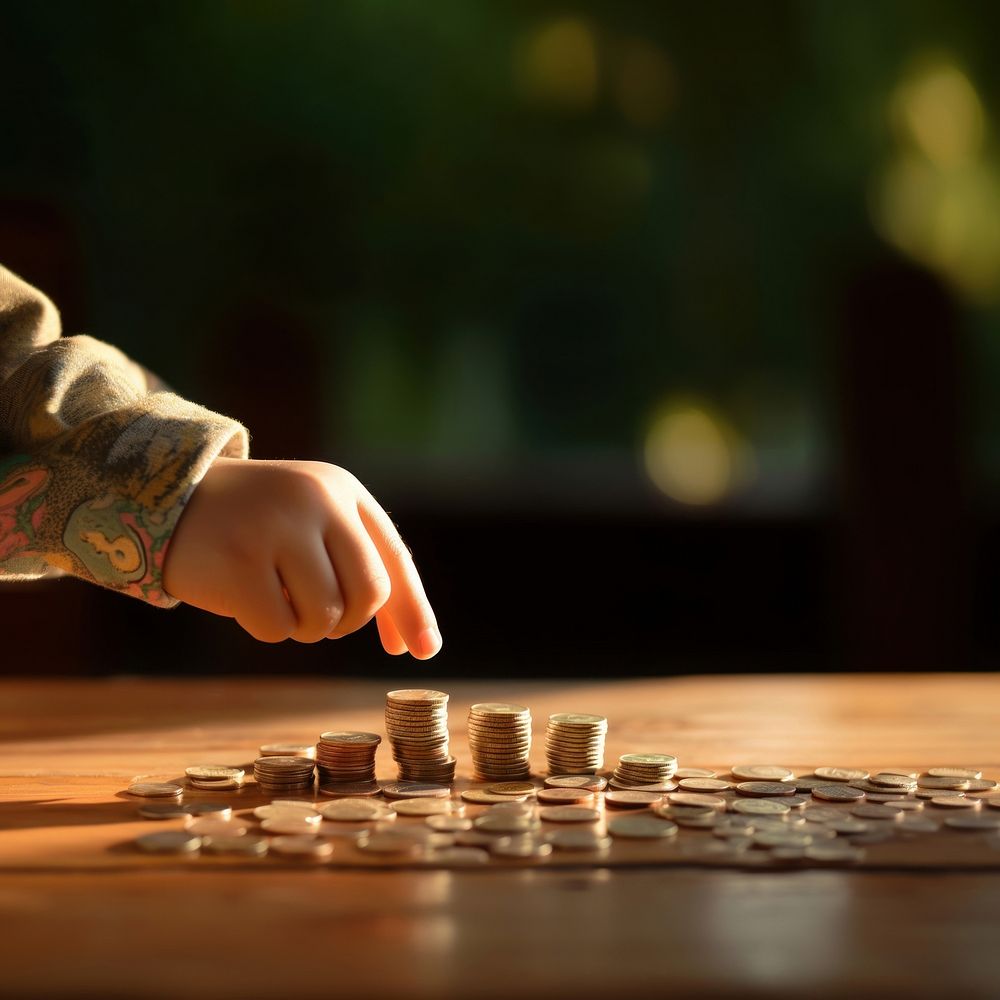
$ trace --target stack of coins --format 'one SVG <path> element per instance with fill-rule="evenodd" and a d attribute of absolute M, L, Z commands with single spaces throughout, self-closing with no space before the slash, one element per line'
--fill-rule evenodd
<path fill-rule="evenodd" d="M 592 774 L 604 767 L 605 739 L 608 727 L 607 719 L 601 716 L 575 713 L 562 713 L 549 716 L 546 737 L 546 756 L 549 773 L 553 775 Z"/>
<path fill-rule="evenodd" d="M 447 707 L 448 695 L 442 692 L 424 689 L 406 689 L 387 692 L 385 714 L 386 730 L 401 781 L 449 783 L 454 781 L 456 760 L 449 752 L 449 741 Z"/>
<path fill-rule="evenodd" d="M 677 759 L 671 755 L 650 753 L 629 753 L 621 756 L 611 778 L 611 785 L 622 788 L 665 783 L 673 776 L 677 768 Z"/>
<path fill-rule="evenodd" d="M 321 735 L 316 749 L 318 773 L 321 783 L 370 782 L 375 780 L 375 755 L 382 738 L 375 734 L 363 732 L 326 732 Z"/>
<path fill-rule="evenodd" d="M 254 766 L 254 776 L 262 791 L 273 796 L 297 792 L 312 791 L 315 765 L 312 759 L 304 757 L 274 756 L 267 756 L 256 759 Z"/>
<path fill-rule="evenodd" d="M 287 756 L 316 758 L 316 747 L 312 745 L 274 743 L 261 745 L 259 749 L 259 756 Z"/>
<path fill-rule="evenodd" d="M 186 768 L 186 776 L 187 782 L 190 787 L 214 791 L 237 789 L 243 785 L 245 771 L 241 768 L 217 765 L 200 765 Z"/>
<path fill-rule="evenodd" d="M 529 757 L 531 744 L 531 717 L 529 709 L 518 705 L 499 703 L 480 703 L 472 706 L 468 718 L 468 728 L 471 754 L 475 773 L 486 780 L 524 778 L 530 775 Z"/>

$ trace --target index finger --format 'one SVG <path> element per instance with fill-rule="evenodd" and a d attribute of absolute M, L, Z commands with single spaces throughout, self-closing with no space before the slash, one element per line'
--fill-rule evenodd
<path fill-rule="evenodd" d="M 359 514 L 390 576 L 391 593 L 385 607 L 409 650 L 417 659 L 427 659 L 435 655 L 443 644 L 435 616 L 410 553 L 391 520 L 369 493 L 358 502 Z"/>

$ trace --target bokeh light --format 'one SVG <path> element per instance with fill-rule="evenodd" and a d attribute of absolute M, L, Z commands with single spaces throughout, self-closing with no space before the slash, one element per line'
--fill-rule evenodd
<path fill-rule="evenodd" d="M 535 103 L 575 111 L 586 110 L 594 104 L 598 89 L 598 66 L 597 43 L 592 29 L 581 18 L 565 17 L 548 23 L 530 33 L 522 41 L 515 52 L 514 73 L 518 88 L 527 99 Z"/>
<path fill-rule="evenodd" d="M 676 87 L 673 68 L 665 53 L 656 45 L 641 38 L 630 38 L 622 42 L 619 49 L 620 65 L 615 84 L 615 95 L 622 113 L 626 120 L 639 128 L 650 129 L 659 126 L 669 114 L 674 104 Z"/>
<path fill-rule="evenodd" d="M 644 444 L 645 468 L 652 482 L 671 499 L 690 506 L 706 506 L 719 503 L 747 481 L 753 463 L 750 446 L 723 415 L 708 402 L 692 397 L 675 397 L 668 400 L 655 415 L 648 428 Z"/>
<path fill-rule="evenodd" d="M 972 82 L 954 63 L 941 58 L 925 59 L 899 83 L 889 99 L 889 115 L 898 146 L 875 182 L 872 200 L 873 224 L 888 242 L 939 274 L 968 299 L 980 302 L 994 301 L 1000 292 L 1000 175 L 986 148 L 987 121 L 983 106 Z"/>

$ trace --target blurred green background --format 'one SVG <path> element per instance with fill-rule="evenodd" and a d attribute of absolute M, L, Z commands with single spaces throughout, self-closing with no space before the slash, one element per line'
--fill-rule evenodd
<path fill-rule="evenodd" d="M 732 521 L 820 526 L 815 558 L 802 571 L 826 587 L 850 460 L 843 436 L 845 388 L 840 343 L 848 290 L 887 261 L 941 294 L 957 337 L 949 348 L 961 371 L 949 416 L 960 430 L 961 489 L 986 504 L 1000 481 L 1000 180 L 995 122 L 1000 74 L 994 50 L 1000 10 L 995 4 L 912 0 L 727 3 L 404 0 L 112 2 L 3 3 L 0 62 L 6 98 L 0 133 L 0 258 L 58 299 L 69 332 L 86 331 L 119 345 L 186 394 L 246 421 L 257 457 L 319 457 L 350 467 L 417 531 L 440 538 L 441 524 L 419 526 L 419 510 L 485 512 L 477 533 L 494 531 L 490 511 L 572 519 L 589 513 L 612 533 L 616 519 L 715 525 L 714 546 Z M 838 600 L 817 595 L 807 648 L 828 650 Z M 703 634 L 725 609 L 693 611 Z"/>

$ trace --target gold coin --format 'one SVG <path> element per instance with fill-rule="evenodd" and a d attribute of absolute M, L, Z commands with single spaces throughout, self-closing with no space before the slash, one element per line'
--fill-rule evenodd
<path fill-rule="evenodd" d="M 429 783 L 403 782 L 386 782 L 382 787 L 383 794 L 389 798 L 448 798 L 451 793 L 449 788 L 444 785 Z"/>
<path fill-rule="evenodd" d="M 437 832 L 447 832 L 456 833 L 471 830 L 473 826 L 472 820 L 454 812 L 444 814 L 426 816 L 426 824 L 433 830 Z"/>
<path fill-rule="evenodd" d="M 935 797 L 930 800 L 931 805 L 941 808 L 954 809 L 979 809 L 981 804 L 980 800 L 969 798 L 962 796 L 949 796 L 947 797 Z"/>
<path fill-rule="evenodd" d="M 667 819 L 647 815 L 625 815 L 614 817 L 608 820 L 608 833 L 615 837 L 623 837 L 631 839 L 663 839 L 675 836 L 678 831 L 677 824 Z"/>
<path fill-rule="evenodd" d="M 688 778 L 681 778 L 679 782 L 680 789 L 684 791 L 695 792 L 707 792 L 711 793 L 729 790 L 733 787 L 730 782 L 714 778 L 692 777 Z M 795 789 L 789 789 L 790 793 Z"/>
<path fill-rule="evenodd" d="M 611 845 L 611 837 L 604 836 L 585 828 L 579 827 L 571 827 L 555 831 L 546 836 L 546 840 L 557 850 L 578 851 L 595 851 L 599 852 L 607 850 Z"/>
<path fill-rule="evenodd" d="M 703 793 L 679 792 L 668 793 L 667 799 L 671 804 L 681 806 L 709 807 L 720 811 L 726 808 L 726 800 L 720 796 Z"/>
<path fill-rule="evenodd" d="M 607 786 L 607 779 L 593 774 L 580 774 L 578 775 L 552 775 L 546 778 L 544 783 L 546 787 L 555 788 L 563 787 L 568 788 L 582 788 L 594 792 L 603 791 Z"/>
<path fill-rule="evenodd" d="M 811 793 L 814 798 L 825 801 L 858 801 L 865 798 L 866 792 L 846 784 L 833 784 L 813 788 Z"/>
<path fill-rule="evenodd" d="M 394 801 L 391 807 L 398 815 L 427 817 L 432 815 L 449 814 L 452 810 L 451 801 L 441 798 L 411 798 Z"/>
<path fill-rule="evenodd" d="M 185 772 L 186 776 L 200 780 L 225 780 L 242 779 L 245 773 L 242 769 L 226 766 L 214 765 L 186 767 Z"/>
<path fill-rule="evenodd" d="M 757 780 L 770 781 L 794 781 L 794 773 L 787 768 L 776 765 L 765 765 L 741 764 L 732 766 L 730 770 L 733 775 L 743 781 Z"/>
<path fill-rule="evenodd" d="M 504 782 L 491 785 L 487 788 L 489 792 L 500 795 L 513 795 L 517 796 L 534 794 L 536 790 L 536 786 L 528 782 Z"/>
<path fill-rule="evenodd" d="M 594 798 L 594 793 L 587 788 L 576 788 L 559 787 L 555 788 L 544 788 L 537 791 L 537 801 L 548 804 L 569 804 L 591 802 Z"/>
<path fill-rule="evenodd" d="M 500 803 L 512 801 L 524 801 L 528 796 L 518 797 L 514 797 L 506 795 L 499 795 L 488 792 L 484 789 L 473 788 L 461 791 L 461 797 L 464 801 L 476 804 L 485 804 Z"/>
<path fill-rule="evenodd" d="M 789 813 L 789 806 L 779 799 L 762 799 L 748 798 L 735 800 L 731 803 L 730 808 L 735 812 L 748 815 L 777 815 Z"/>
<path fill-rule="evenodd" d="M 201 838 L 185 831 L 170 830 L 152 833 L 140 836 L 135 841 L 136 846 L 145 851 L 153 853 L 190 854 L 199 850 L 201 846 Z"/>
<path fill-rule="evenodd" d="M 926 775 L 933 777 L 949 778 L 972 779 L 982 779 L 982 771 L 975 769 L 956 767 L 932 767 L 927 770 Z"/>
<path fill-rule="evenodd" d="M 674 777 L 679 779 L 694 778 L 717 778 L 717 772 L 709 769 L 691 767 L 686 768 L 677 768 L 674 773 Z"/>
<path fill-rule="evenodd" d="M 564 823 L 585 822 L 589 823 L 598 821 L 601 815 L 598 810 L 584 807 L 570 805 L 568 806 L 550 806 L 540 809 L 539 816 L 543 821 Z"/>
<path fill-rule="evenodd" d="M 329 841 L 322 838 L 310 835 L 285 835 L 273 837 L 270 841 L 270 850 L 278 854 L 307 859 L 323 859 L 330 856 L 333 852 L 333 846 Z"/>
<path fill-rule="evenodd" d="M 605 802 L 608 806 L 631 809 L 640 809 L 662 801 L 663 796 L 656 792 L 629 790 L 612 790 L 605 793 Z"/>
<path fill-rule="evenodd" d="M 171 783 L 151 782 L 134 782 L 126 790 L 129 795 L 146 798 L 180 798 L 184 790 L 179 786 Z"/>
<path fill-rule="evenodd" d="M 826 781 L 843 782 L 854 780 L 863 780 L 869 778 L 869 771 L 862 769 L 825 766 L 817 767 L 814 771 L 815 776 Z"/>

